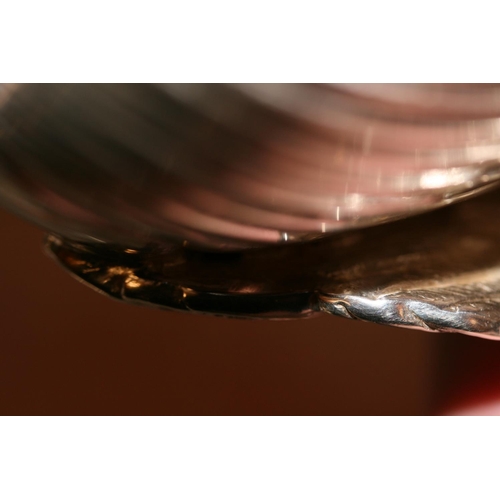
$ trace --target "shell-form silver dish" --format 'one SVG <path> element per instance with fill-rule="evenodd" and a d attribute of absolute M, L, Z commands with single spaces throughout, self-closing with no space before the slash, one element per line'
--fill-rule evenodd
<path fill-rule="evenodd" d="M 494 338 L 500 337 L 500 231 L 495 217 L 499 212 L 498 192 L 463 201 L 500 182 L 500 87 L 496 85 L 315 85 L 309 84 L 155 85 L 22 85 L 0 85 L 0 201 L 9 209 L 45 228 L 50 234 L 46 248 L 76 277 L 109 295 L 126 301 L 188 311 L 247 317 L 286 318 L 324 312 L 397 326 L 467 333 Z"/>

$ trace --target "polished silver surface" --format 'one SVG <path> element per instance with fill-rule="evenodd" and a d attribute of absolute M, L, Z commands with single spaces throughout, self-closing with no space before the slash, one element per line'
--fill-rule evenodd
<path fill-rule="evenodd" d="M 240 317 L 287 318 L 324 312 L 397 326 L 467 333 L 495 338 L 500 337 L 500 231 L 497 216 L 500 212 L 498 191 L 466 200 L 500 183 L 500 85 L 220 84 L 63 85 L 15 84 L 0 86 L 0 204 L 51 232 L 46 248 L 75 276 L 108 295 L 127 301 L 174 309 Z"/>
<path fill-rule="evenodd" d="M 0 203 L 48 230 L 73 240 L 139 246 L 179 241 L 199 247 L 227 250 L 295 241 L 350 228 L 369 226 L 426 211 L 470 195 L 500 179 L 500 87 L 496 85 L 420 85 L 208 84 L 109 84 L 105 85 L 19 84 L 0 86 Z"/>
<path fill-rule="evenodd" d="M 500 225 L 498 221 L 500 210 L 500 191 L 494 192 L 426 214 L 374 227 L 343 232 L 317 241 L 223 254 L 195 251 L 179 246 L 150 246 L 138 249 L 83 244 L 51 236 L 46 244 L 50 254 L 79 279 L 110 296 L 133 303 L 187 311 L 238 317 L 269 318 L 294 318 L 322 312 L 389 325 L 428 330 L 458 332 L 496 339 L 500 338 Z"/>

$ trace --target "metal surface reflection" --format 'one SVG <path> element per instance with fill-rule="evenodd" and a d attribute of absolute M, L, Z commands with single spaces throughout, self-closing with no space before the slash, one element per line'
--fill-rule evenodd
<path fill-rule="evenodd" d="M 183 84 L 49 85 L 24 84 L 0 86 L 0 201 L 10 209 L 49 230 L 74 240 L 137 246 L 174 240 L 205 248 L 234 249 L 307 239 L 314 235 L 376 224 L 428 210 L 452 202 L 500 180 L 500 87 L 488 85 L 338 85 L 290 84 L 187 85 Z"/>

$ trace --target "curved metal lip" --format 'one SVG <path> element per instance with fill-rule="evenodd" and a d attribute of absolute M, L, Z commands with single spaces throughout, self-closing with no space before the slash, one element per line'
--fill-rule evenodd
<path fill-rule="evenodd" d="M 496 190 L 473 199 L 429 213 L 375 227 L 349 231 L 314 241 L 225 254 L 194 251 L 186 247 L 153 245 L 138 249 L 83 244 L 51 235 L 47 240 L 47 251 L 77 278 L 109 296 L 128 302 L 171 309 L 235 317 L 277 319 L 304 317 L 320 312 L 388 325 L 435 331 L 458 332 L 500 340 L 500 225 L 496 216 L 500 211 L 500 191 Z"/>

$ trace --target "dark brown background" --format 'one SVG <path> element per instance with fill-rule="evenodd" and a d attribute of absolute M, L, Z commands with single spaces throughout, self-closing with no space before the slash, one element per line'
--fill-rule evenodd
<path fill-rule="evenodd" d="M 326 316 L 315 319 L 279 322 L 234 320 L 169 312 L 126 305 L 100 295 L 74 280 L 42 252 L 42 231 L 1 210 L 0 221 L 3 236 L 0 251 L 0 300 L 2 317 L 0 336 L 0 414 L 159 414 L 164 415 L 313 414 L 432 414 L 448 377 L 447 360 L 441 355 L 451 336 L 384 327 Z"/>

